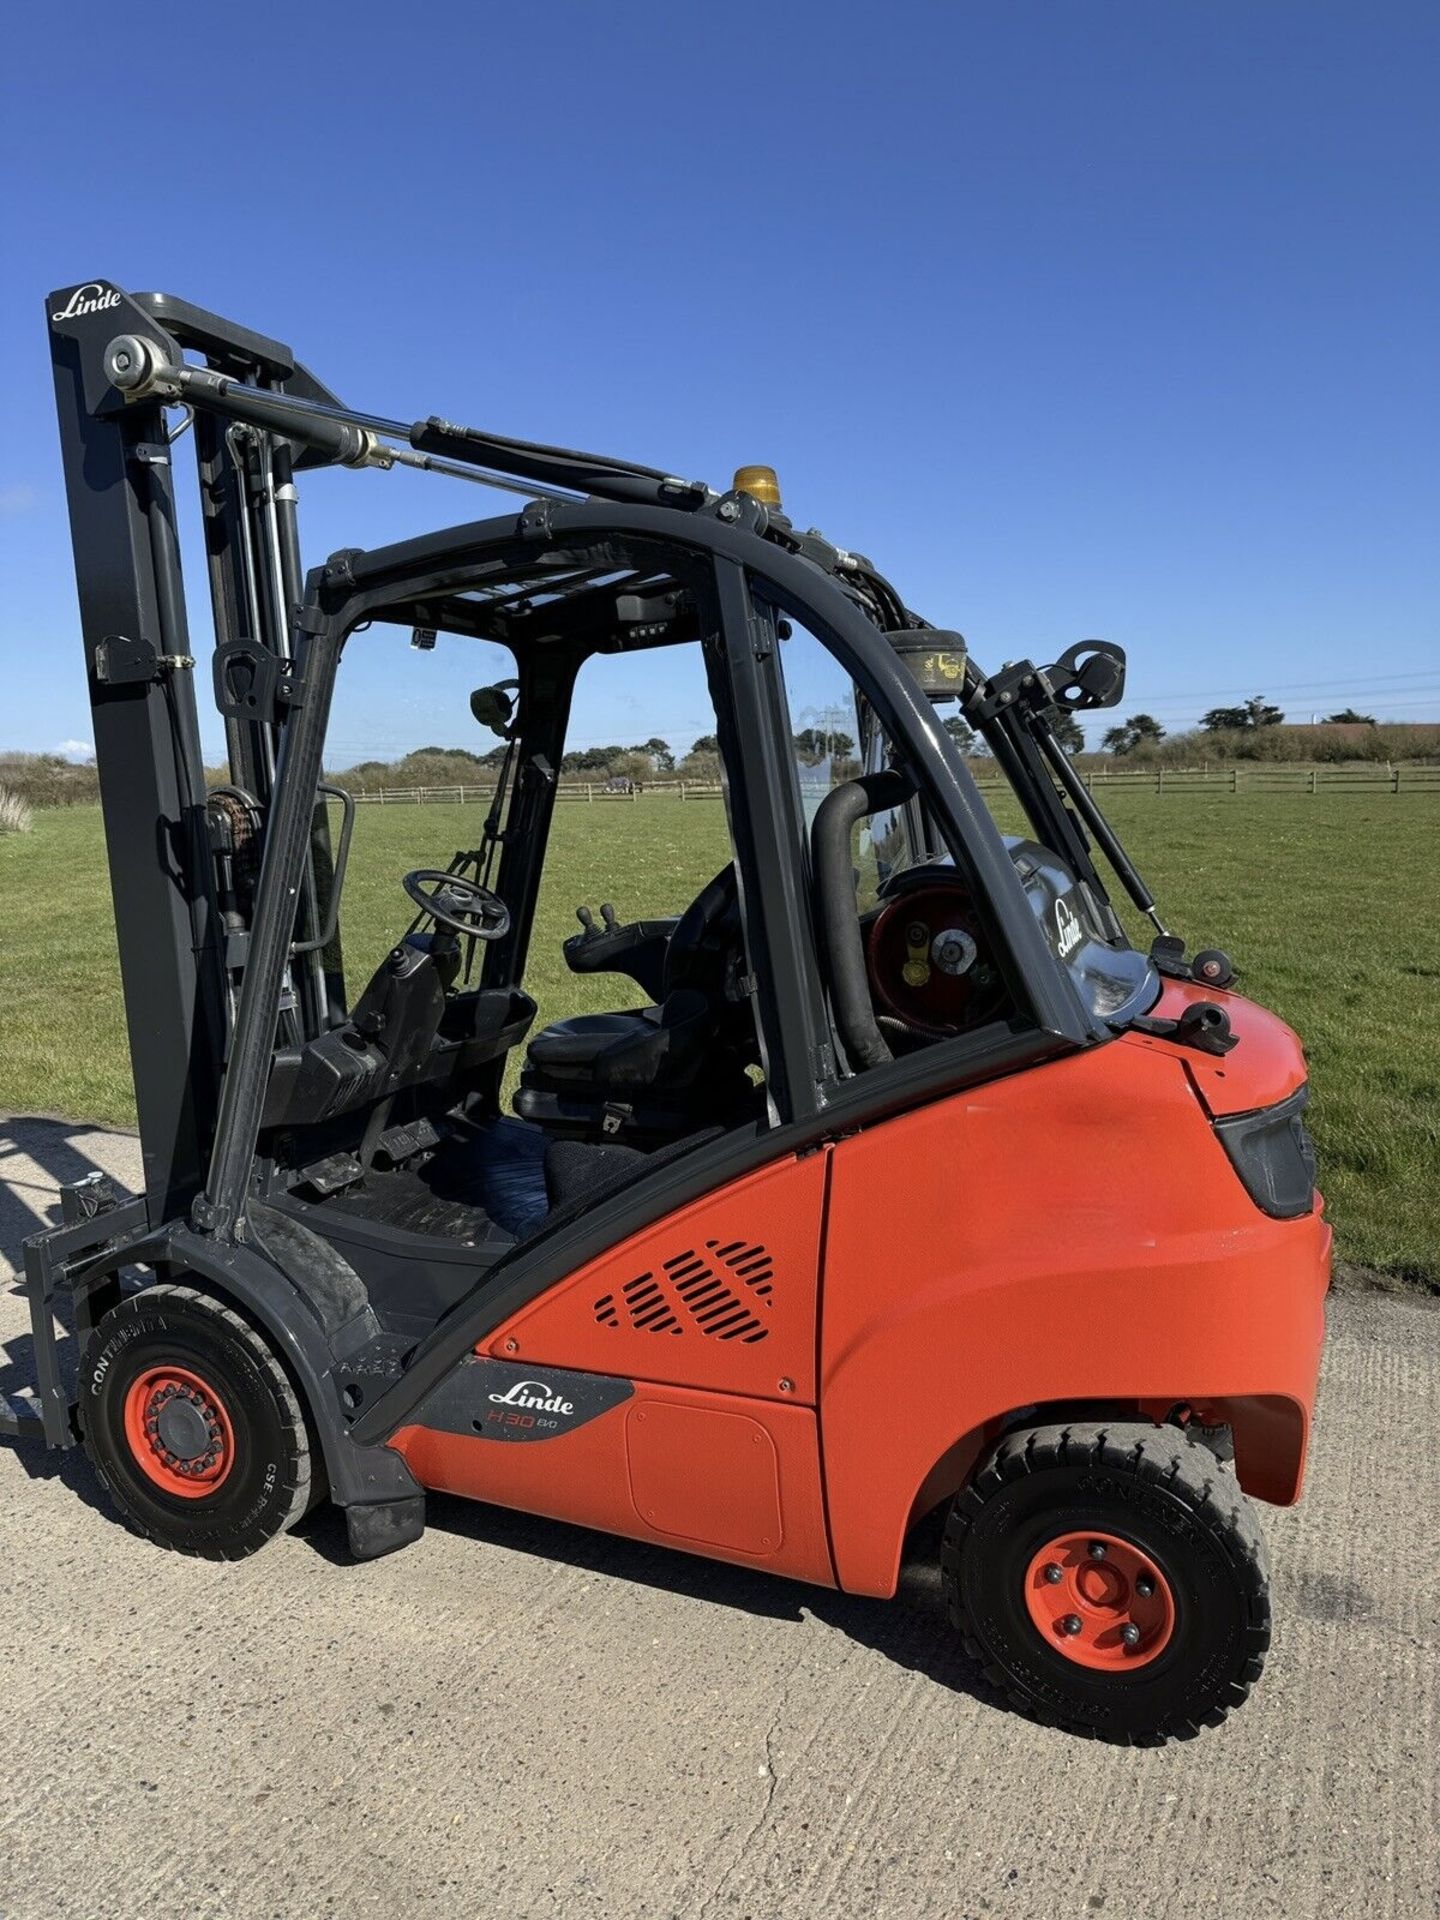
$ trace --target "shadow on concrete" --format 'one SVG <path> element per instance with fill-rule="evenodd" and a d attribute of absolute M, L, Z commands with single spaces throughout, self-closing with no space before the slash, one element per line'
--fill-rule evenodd
<path fill-rule="evenodd" d="M 97 1131 L 89 1124 L 36 1116 L 0 1116 L 0 1250 L 16 1269 L 11 1291 L 21 1294 L 23 1266 L 22 1241 L 58 1221 L 62 1213 L 57 1188 L 104 1169 L 76 1142 Z M 92 1469 L 79 1449 L 52 1450 L 35 1440 L 5 1442 L 32 1481 L 58 1480 L 85 1504 L 112 1519 L 116 1517 L 102 1493 Z M 30 1389 L 36 1385 L 33 1337 L 29 1332 L 17 1333 L 0 1345 L 0 1397 Z M 67 1386 L 73 1390 L 74 1342 L 62 1343 L 61 1363 Z M 67 1297 L 57 1300 L 58 1319 L 67 1334 L 72 1331 Z M 117 1192 L 128 1191 L 117 1181 Z"/>
<path fill-rule="evenodd" d="M 11 1440 L 3 1443 L 13 1454 L 30 1480 L 37 1482 L 57 1482 L 104 1520 L 127 1531 L 131 1531 L 106 1496 L 88 1458 L 79 1446 L 64 1450 L 50 1449 L 38 1440 Z"/>
<path fill-rule="evenodd" d="M 432 1492 L 427 1495 L 427 1528 L 466 1538 L 478 1547 L 493 1546 L 557 1562 L 590 1573 L 740 1611 L 774 1623 L 798 1623 L 806 1612 L 862 1645 L 952 1691 L 1003 1709 L 1007 1703 L 966 1656 L 947 1614 L 937 1566 L 943 1515 L 932 1515 L 911 1531 L 896 1597 L 888 1602 L 795 1583 L 755 1570 L 706 1559 L 532 1515 Z M 299 1537 L 337 1568 L 353 1570 L 342 1513 L 326 1505 L 303 1524 Z M 476 1579 L 483 1579 L 477 1553 Z"/>
<path fill-rule="evenodd" d="M 31 1116 L 0 1116 L 0 1249 L 20 1267 L 20 1244 L 32 1234 L 60 1220 L 58 1189 L 101 1169 L 96 1161 L 75 1142 L 97 1132 L 94 1126 L 85 1123 Z M 117 1182 L 117 1191 L 126 1191 Z"/>

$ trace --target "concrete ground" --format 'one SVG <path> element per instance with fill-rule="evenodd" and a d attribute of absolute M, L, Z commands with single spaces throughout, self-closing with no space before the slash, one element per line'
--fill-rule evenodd
<path fill-rule="evenodd" d="M 1180 1920 L 1425 1915 L 1437 1912 L 1440 1752 L 1436 1650 L 1440 1584 L 1440 1311 L 1414 1299 L 1355 1296 L 1336 1300 L 1308 1497 L 1297 1511 L 1263 1511 L 1275 1568 L 1276 1645 L 1253 1701 L 1218 1732 L 1159 1752 L 1120 1751 L 1035 1728 L 994 1702 L 951 1644 L 932 1569 L 916 1563 L 893 1605 L 849 1599 L 479 1506 L 432 1497 L 429 1532 L 414 1549 L 366 1566 L 349 1565 L 333 1513 L 237 1567 L 190 1561 L 140 1543 L 111 1518 L 83 1458 L 0 1444 L 0 1692 L 8 1717 L 0 1828 L 0 1920 L 114 1916 L 699 1916 L 845 1915 Z M 132 1184 L 139 1159 L 131 1138 L 46 1120 L 0 1124 L 0 1243 L 14 1262 L 21 1237 L 54 1216 L 56 1186 L 98 1166 Z M 30 1383 L 28 1320 L 8 1277 L 0 1281 L 0 1392 Z"/>

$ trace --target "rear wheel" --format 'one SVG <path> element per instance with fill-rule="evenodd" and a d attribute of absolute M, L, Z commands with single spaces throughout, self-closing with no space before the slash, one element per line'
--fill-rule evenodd
<path fill-rule="evenodd" d="M 993 1683 L 1031 1715 L 1075 1732 L 1124 1743 L 1147 1744 L 1193 1736 L 1243 1702 L 1261 1671 L 1269 1639 L 1268 1577 L 1263 1543 L 1246 1498 L 1209 1451 L 1175 1430 L 1135 1424 L 1038 1428 L 1009 1435 L 954 1503 L 942 1547 L 942 1570 L 951 1617 Z"/>
<path fill-rule="evenodd" d="M 262 1337 L 232 1309 L 190 1286 L 158 1283 L 126 1299 L 101 1319 L 88 1343 L 81 1370 L 80 1412 L 86 1450 L 119 1511 L 139 1532 L 168 1548 L 213 1560 L 245 1558 L 304 1516 L 313 1489 L 310 1450 L 303 1413 L 287 1375 Z"/>

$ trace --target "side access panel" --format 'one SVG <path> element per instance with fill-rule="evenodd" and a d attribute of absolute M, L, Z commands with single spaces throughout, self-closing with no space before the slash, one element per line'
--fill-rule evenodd
<path fill-rule="evenodd" d="M 462 1364 L 442 1386 L 448 1412 L 421 1409 L 427 1424 L 401 1428 L 390 1441 L 422 1486 L 828 1586 L 834 1584 L 823 1517 L 813 1410 L 554 1368 L 474 1361 Z"/>
<path fill-rule="evenodd" d="M 445 1379 L 391 1443 L 425 1486 L 825 1585 L 834 1585 L 824 1514 L 814 1405 L 817 1278 L 828 1156 L 817 1154 L 768 1167 L 663 1219 L 574 1273 L 499 1329 Z"/>
<path fill-rule="evenodd" d="M 499 1359 L 541 1359 L 548 1364 L 797 1404 L 815 1403 L 818 1268 L 828 1155 L 816 1153 L 771 1164 L 658 1221 L 577 1271 L 499 1328 L 484 1348 Z"/>

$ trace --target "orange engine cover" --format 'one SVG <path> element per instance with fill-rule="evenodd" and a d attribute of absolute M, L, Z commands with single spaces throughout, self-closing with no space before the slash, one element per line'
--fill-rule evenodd
<path fill-rule="evenodd" d="M 570 1374 L 563 1394 L 597 1409 L 571 1431 L 505 1425 L 531 1413 L 493 1384 L 446 1429 L 409 1427 L 393 1438 L 423 1484 L 872 1595 L 893 1593 L 907 1525 L 954 1489 L 1009 1419 L 1098 1402 L 1162 1420 L 1178 1405 L 1234 1429 L 1240 1485 L 1268 1500 L 1289 1501 L 1298 1493 L 1319 1366 L 1331 1236 L 1321 1213 L 1272 1219 L 1251 1201 L 1215 1134 L 1210 1115 L 1282 1099 L 1303 1077 L 1303 1055 L 1283 1023 L 1231 995 L 1237 1049 L 1216 1061 L 1143 1033 L 938 1099 L 797 1157 L 791 1154 L 676 1211 L 569 1275 L 499 1328 L 469 1364 L 512 1376 L 544 1422 L 548 1368 Z"/>
<path fill-rule="evenodd" d="M 833 1150 L 823 1305 L 821 1414 L 828 1507 L 838 1580 L 848 1591 L 893 1592 L 905 1528 L 938 1463 L 968 1436 L 983 1437 L 1020 1408 L 1090 1401 L 1170 1406 L 1243 1402 L 1262 1452 L 1248 1461 L 1236 1426 L 1240 1483 L 1281 1501 L 1296 1497 L 1318 1372 L 1331 1235 L 1318 1211 L 1296 1219 L 1269 1218 L 1254 1205 L 1230 1164 L 1196 1093 L 1186 1050 L 1136 1035 L 945 1099 L 839 1142 Z M 1255 1050 L 1265 1092 L 1286 1093 L 1300 1053 L 1281 1071 L 1282 1038 L 1267 1031 Z M 1249 1071 L 1243 1037 L 1221 1086 L 1244 1088 Z"/>

